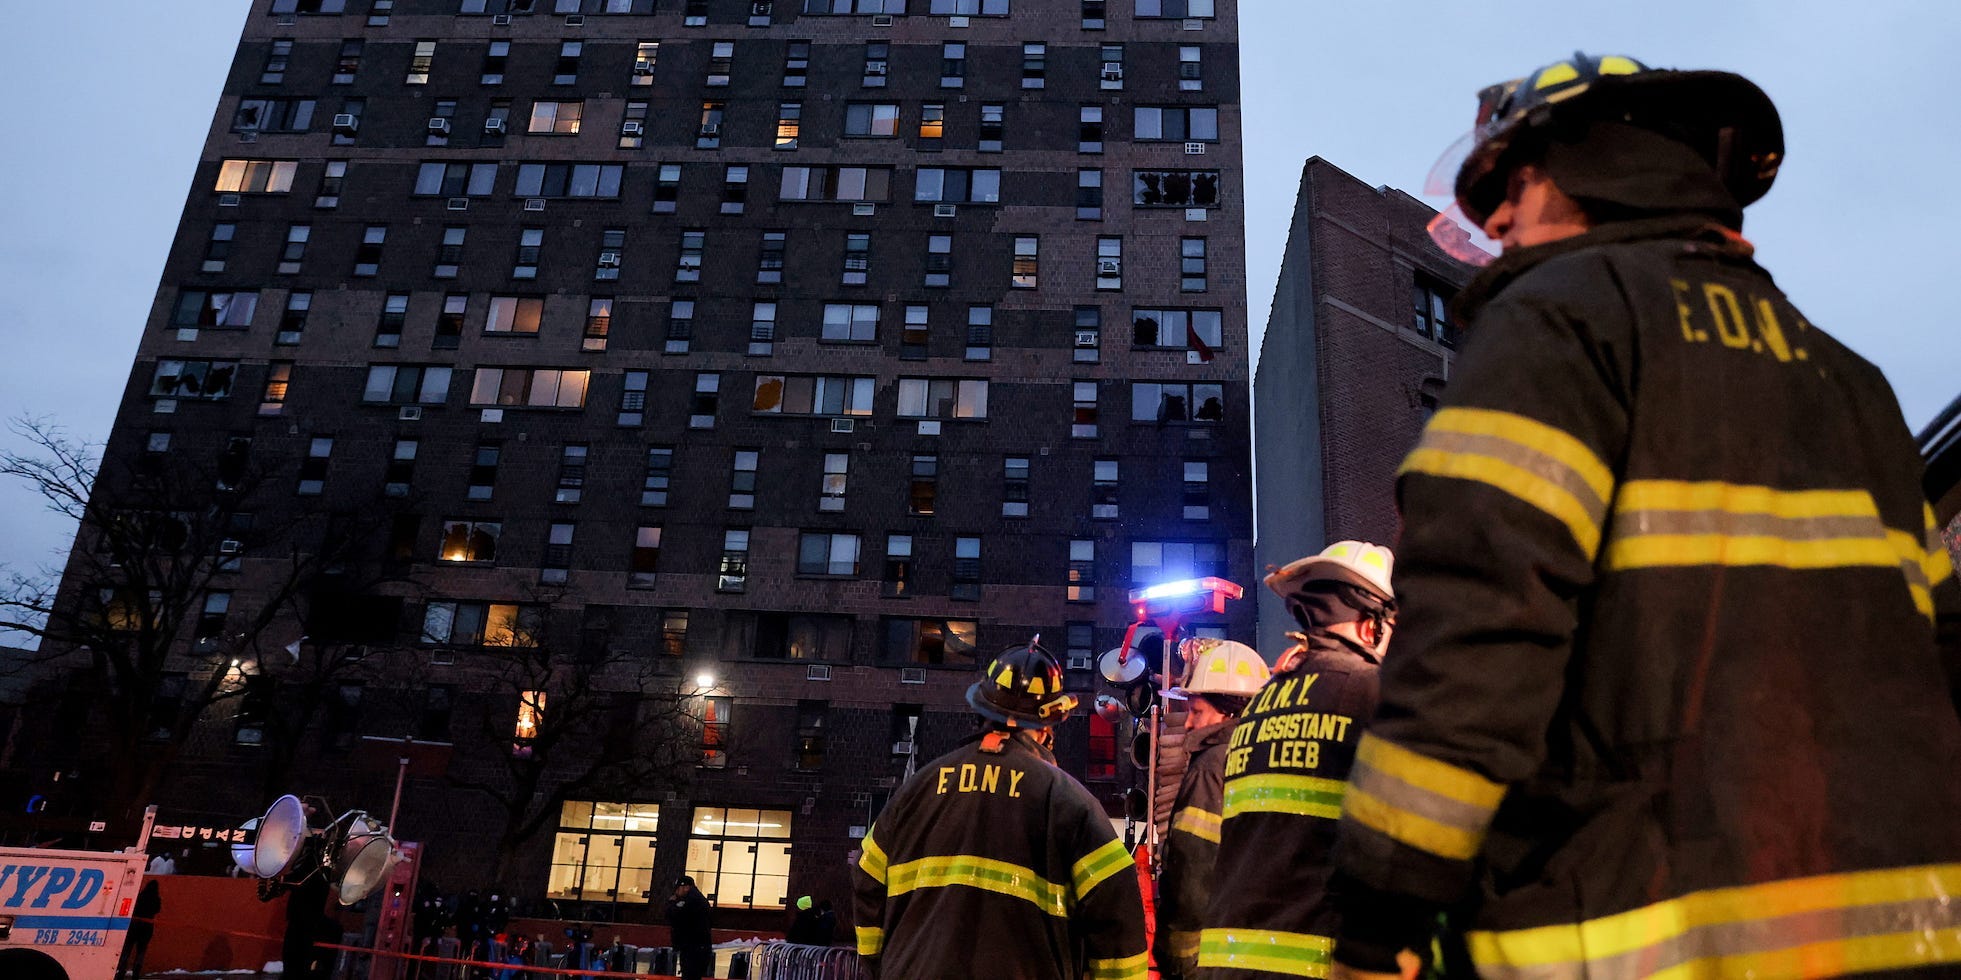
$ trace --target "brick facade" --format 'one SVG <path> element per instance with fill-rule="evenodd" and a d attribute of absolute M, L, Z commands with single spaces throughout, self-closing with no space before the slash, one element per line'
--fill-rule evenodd
<path fill-rule="evenodd" d="M 1317 156 L 1305 164 L 1256 378 L 1259 532 L 1255 560 L 1261 569 L 1317 552 L 1334 540 L 1357 538 L 1393 546 L 1399 530 L 1394 505 L 1394 471 L 1415 443 L 1450 370 L 1455 348 L 1415 316 L 1414 289 L 1424 285 L 1447 297 L 1468 280 L 1471 271 L 1439 251 L 1424 229 L 1435 211 L 1402 191 L 1369 185 Z M 1277 597 L 1259 589 L 1259 648 L 1271 658 L 1287 647 L 1285 632 L 1297 628 Z"/>
<path fill-rule="evenodd" d="M 445 649 L 420 640 L 429 602 L 539 602 L 559 635 L 640 658 L 675 686 L 706 670 L 733 703 L 729 765 L 657 786 L 617 787 L 589 799 L 662 804 L 655 895 L 685 866 L 691 805 L 764 807 L 793 813 L 791 894 L 847 895 L 846 858 L 905 765 L 893 751 L 894 705 L 921 705 L 920 764 L 973 729 L 962 698 L 973 665 L 914 665 L 882 654 L 889 617 L 976 621 L 978 658 L 1037 632 L 1061 655 L 1070 623 L 1093 623 L 1093 651 L 1115 646 L 1127 621 L 1133 541 L 1216 543 L 1224 560 L 1199 572 L 1252 581 L 1250 424 L 1235 4 L 1197 20 L 1137 18 L 1123 1 L 1092 29 L 1081 5 L 1017 0 L 1011 16 L 931 16 L 924 0 L 897 17 L 806 15 L 800 2 L 587 0 L 584 13 L 458 13 L 460 0 L 399 0 L 386 12 L 356 0 L 342 13 L 282 13 L 287 4 L 256 0 L 215 117 L 106 454 L 112 462 L 137 460 L 151 432 L 169 432 L 172 455 L 208 460 L 240 436 L 283 488 L 317 438 L 333 438 L 321 494 L 291 504 L 379 518 L 370 550 L 386 597 L 364 663 L 340 679 L 364 684 L 352 717 L 311 724 L 285 788 L 385 813 L 395 779 L 388 751 L 345 747 L 349 734 L 395 737 L 426 723 L 432 689 L 452 696 L 446 731 L 416 733 L 458 742 L 447 772 L 409 778 L 398 829 L 425 844 L 426 873 L 444 889 L 488 888 L 500 815 L 455 780 L 489 774 L 516 697 L 493 684 L 499 649 Z M 173 770 L 161 800 L 167 818 L 230 823 L 259 811 L 272 791 L 259 748 L 235 744 L 232 705 L 220 705 Z M 869 377 L 869 412 L 798 415 L 755 412 L 759 376 Z M 471 404 L 475 377 L 493 368 L 589 371 L 577 408 L 515 404 Z M 756 615 L 844 616 L 850 641 L 808 661 L 743 642 Z M 780 199 L 789 167 L 891 167 L 889 194 L 866 203 Z M 899 417 L 900 379 L 987 380 L 986 419 Z M 1221 421 L 1131 420 L 1134 381 L 1221 385 Z M 520 194 L 524 165 L 619 165 L 616 198 Z M 1000 169 L 1000 201 L 939 207 L 913 199 L 921 168 Z M 1134 309 L 1218 310 L 1217 344 L 1133 345 Z M 1216 205 L 1157 207 L 1132 191 L 1136 171 L 1218 171 Z M 1133 140 L 1135 106 L 1216 109 L 1217 140 Z M 193 360 L 238 364 L 228 398 L 159 394 L 160 369 Z M 798 574 L 801 531 L 859 535 L 856 575 Z M 250 323 L 188 326 L 178 318 L 185 291 L 257 292 Z M 450 367 L 447 393 L 363 399 L 376 365 Z M 242 101 L 313 99 L 306 132 L 236 131 Z M 494 562 L 438 561 L 446 520 L 500 524 Z M 412 193 L 430 162 L 494 166 L 489 194 Z M 227 161 L 292 161 L 287 192 L 226 191 Z M 876 333 L 857 343 L 822 338 L 826 304 L 878 305 Z M 798 701 L 827 701 L 822 768 L 797 769 Z M 485 319 L 496 296 L 543 300 L 536 333 L 487 333 Z M 530 838 L 511 891 L 542 897 L 554 827 Z M 527 134 L 534 102 L 583 102 L 577 135 Z M 845 136 L 848 104 L 897 104 L 896 136 Z M 913 536 L 909 597 L 893 598 L 882 581 L 888 534 Z M 279 554 L 246 554 L 234 582 L 234 617 L 249 610 Z M 750 530 L 745 587 L 718 591 L 726 530 Z M 1093 460 L 1119 462 L 1116 516 L 1091 518 Z M 910 513 L 914 456 L 938 456 L 935 512 Z M 564 583 L 541 583 L 552 524 L 575 524 Z M 1094 541 L 1090 601 L 1069 600 L 1070 541 Z M 666 504 L 643 505 L 649 447 L 673 448 Z M 751 508 L 728 507 L 736 452 L 761 454 Z M 826 453 L 850 457 L 842 510 L 819 509 Z M 956 538 L 981 539 L 975 597 L 957 598 Z M 1027 516 L 1004 516 L 1007 458 L 1028 459 Z M 1040 237 L 1036 288 L 1011 287 L 1016 238 Z M 652 581 L 630 580 L 638 527 L 662 529 Z M 926 286 L 929 236 L 953 236 L 948 286 Z M 407 493 L 383 493 L 398 440 L 417 442 Z M 847 234 L 871 235 L 864 284 L 844 283 Z M 1121 286 L 1098 282 L 1098 237 L 1122 239 Z M 1205 239 L 1204 288 L 1180 288 L 1186 237 Z M 1079 774 L 1089 757 L 1085 719 L 1062 731 L 1060 756 Z M 787 235 L 780 282 L 758 282 L 766 231 Z M 483 443 L 499 449 L 488 500 L 467 495 Z M 929 309 L 926 349 L 909 351 L 900 331 L 907 305 Z M 565 446 L 587 448 L 577 502 L 562 499 Z M 993 307 L 988 356 L 976 357 L 967 320 L 971 306 Z M 773 348 L 752 348 L 754 304 L 777 303 Z M 775 149 L 781 103 L 802 104 L 797 148 Z M 1081 170 L 1102 173 L 1101 216 L 1079 215 Z M 684 650 L 662 654 L 662 614 L 689 613 Z M 702 102 L 725 103 L 718 147 L 700 149 Z M 1254 635 L 1251 602 L 1210 624 L 1242 640 Z M 967 45 L 962 87 L 942 86 L 946 43 Z M 1004 107 L 1000 151 L 980 148 L 985 105 Z M 1085 106 L 1104 112 L 1101 152 L 1079 146 Z M 685 232 L 703 233 L 698 277 L 678 276 Z M 417 43 L 435 42 L 427 84 L 406 84 Z M 869 42 L 889 44 L 883 86 L 866 86 Z M 296 271 L 279 271 L 294 224 L 311 229 Z M 586 326 L 592 298 L 613 300 L 603 345 Z M 726 206 L 729 166 L 750 168 L 740 213 Z M 717 42 L 734 44 L 726 85 L 707 84 Z M 651 84 L 635 84 L 639 43 L 659 40 Z M 646 103 L 641 146 L 621 146 L 631 103 Z M 784 84 L 796 44 L 808 44 L 807 85 Z M 509 42 L 500 83 L 483 82 L 493 42 Z M 584 43 L 571 80 L 554 83 L 568 40 Z M 302 330 L 281 321 L 298 292 L 312 293 Z M 1047 44 L 1039 89 L 1025 82 L 1032 43 Z M 944 137 L 922 136 L 925 105 L 944 106 Z M 291 42 L 282 79 L 265 81 L 276 42 Z M 694 303 L 685 352 L 672 325 L 681 302 Z M 707 409 L 695 390 L 702 375 L 718 375 L 720 394 Z M 351 80 L 333 80 L 352 41 L 362 45 Z M 442 323 L 449 296 L 463 297 L 461 331 Z M 1101 334 L 1085 342 L 1078 309 L 1096 310 Z M 398 327 L 382 328 L 392 295 L 407 296 Z M 231 225 L 227 254 L 213 267 L 212 235 Z M 432 118 L 449 119 L 447 146 L 429 146 Z M 1185 463 L 1206 463 L 1205 486 L 1186 486 Z M 445 232 L 465 228 L 461 253 L 445 258 Z M 526 229 L 543 231 L 535 262 L 524 260 Z M 500 105 L 510 113 L 503 136 L 483 126 Z M 1094 409 L 1078 410 L 1077 382 L 1094 384 Z M 291 370 L 282 398 L 268 397 L 268 378 Z M 593 898 L 564 912 L 616 915 Z M 39 786 L 49 759 L 18 767 Z M 661 185 L 666 164 L 681 168 L 677 191 Z M 378 251 L 362 247 L 371 227 L 387 229 Z M 1106 45 L 1122 45 L 1114 86 Z M 595 279 L 615 250 L 619 276 Z M 334 124 L 360 101 L 357 128 Z M 184 670 L 209 671 L 186 646 Z"/>

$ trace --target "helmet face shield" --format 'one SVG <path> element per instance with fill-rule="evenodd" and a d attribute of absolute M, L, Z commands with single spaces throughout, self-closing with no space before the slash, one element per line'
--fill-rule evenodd
<path fill-rule="evenodd" d="M 1497 176 L 1492 165 L 1497 155 L 1481 127 L 1465 133 L 1446 149 L 1430 170 L 1423 188 L 1424 195 L 1433 199 L 1444 199 L 1453 201 L 1426 226 L 1430 237 L 1443 251 L 1459 261 L 1475 267 L 1486 265 L 1496 257 L 1500 247 L 1482 231 L 1482 221 L 1503 202 L 1506 188 L 1504 178 Z M 1484 166 L 1479 179 L 1472 181 L 1470 188 L 1459 188 L 1459 178 L 1466 173 L 1473 154 L 1478 154 Z"/>

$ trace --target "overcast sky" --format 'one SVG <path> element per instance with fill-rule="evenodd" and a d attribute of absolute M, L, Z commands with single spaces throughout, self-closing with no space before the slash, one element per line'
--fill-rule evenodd
<path fill-rule="evenodd" d="M 1879 364 L 1899 393 L 1907 419 L 1918 429 L 1961 390 L 1961 344 L 1943 290 L 1955 280 L 1954 239 L 1961 222 L 1953 172 L 1961 151 L 1954 100 L 1953 40 L 1961 35 L 1961 5 L 1947 1 L 1842 3 L 1817 0 L 1652 0 L 1642 3 L 1500 0 L 1242 0 L 1242 62 L 1248 191 L 1250 311 L 1256 337 L 1269 307 L 1301 162 L 1319 154 L 1367 182 L 1416 190 L 1444 146 L 1470 127 L 1476 89 L 1581 50 L 1630 54 L 1659 67 L 1727 67 L 1764 86 L 1782 110 L 1790 152 L 1776 189 L 1749 212 L 1746 228 L 1764 263 L 1812 321 Z M 264 0 L 95 0 L 14 5 L 0 41 L 0 91 L 9 91 L 10 146 L 0 165 L 0 322 L 8 347 L 0 362 L 0 417 L 47 415 L 89 441 L 105 438 L 244 16 Z M 73 533 L 26 493 L 0 487 L 0 564 L 18 569 L 58 560 Z"/>

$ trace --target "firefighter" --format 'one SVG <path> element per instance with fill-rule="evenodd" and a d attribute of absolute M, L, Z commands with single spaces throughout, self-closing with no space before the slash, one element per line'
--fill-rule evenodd
<path fill-rule="evenodd" d="M 865 838 L 854 876 L 857 950 L 874 975 L 910 979 L 985 975 L 1043 980 L 1143 980 L 1147 970 L 1141 891 L 1131 856 L 1117 838 L 1107 815 L 1086 789 L 1054 765 L 1052 729 L 1073 711 L 1078 699 L 1062 691 L 1063 671 L 1048 652 L 1033 642 L 1001 652 L 967 692 L 968 703 L 985 721 L 983 733 L 922 767 L 893 797 Z"/>
<path fill-rule="evenodd" d="M 1319 554 L 1294 561 L 1268 575 L 1264 583 L 1282 598 L 1302 630 L 1243 714 L 1228 743 L 1213 896 L 1200 937 L 1197 975 L 1213 980 L 1261 977 L 1326 977 L 1333 933 L 1332 906 L 1327 890 L 1341 797 L 1357 741 L 1375 705 L 1377 668 L 1387 648 L 1397 608 L 1390 578 L 1395 558 L 1388 548 L 1350 539 L 1334 543 Z"/>
<path fill-rule="evenodd" d="M 1156 958 L 1164 980 L 1196 978 L 1200 931 L 1212 895 L 1214 862 L 1220 840 L 1222 784 L 1229 741 L 1241 712 L 1269 677 L 1268 667 L 1255 649 L 1234 641 L 1200 638 L 1186 641 L 1184 658 L 1189 674 L 1182 685 L 1164 690 L 1165 697 L 1185 702 L 1184 747 L 1190 755 L 1173 803 L 1169 834 L 1165 840 L 1158 891 Z"/>
<path fill-rule="evenodd" d="M 1401 637 L 1381 676 L 1381 704 L 1350 777 L 1337 852 L 1342 973 L 1407 973 L 1437 909 L 1462 902 L 1468 952 L 1483 977 L 1809 976 L 1896 971 L 1953 977 L 1961 964 L 1961 804 L 1961 729 L 1943 672 L 1961 602 L 1922 495 L 1915 447 L 1881 372 L 1806 320 L 1758 265 L 1742 232 L 1742 209 L 1769 190 L 1784 152 L 1778 112 L 1759 87 L 1732 73 L 1649 69 L 1631 58 L 1575 56 L 1481 93 L 1477 132 L 1456 177 L 1457 205 L 1505 250 L 1457 299 L 1467 336 L 1446 397 L 1399 474 Z"/>

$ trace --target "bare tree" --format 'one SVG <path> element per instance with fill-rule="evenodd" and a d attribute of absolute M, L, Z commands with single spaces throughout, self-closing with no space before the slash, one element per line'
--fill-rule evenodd
<path fill-rule="evenodd" d="M 0 631 L 18 631 L 39 639 L 38 653 L 21 659 L 14 670 L 70 668 L 86 672 L 98 698 L 93 734 L 101 738 L 107 783 L 96 802 L 110 815 L 130 817 L 154 796 L 160 780 L 213 707 L 230 701 L 262 712 L 275 675 L 294 659 L 282 649 L 299 636 L 309 598 L 323 584 L 356 574 L 373 518 L 333 512 L 290 495 L 269 502 L 270 481 L 291 476 L 293 457 L 250 452 L 249 442 L 234 441 L 207 463 L 190 453 L 144 453 L 105 463 L 98 447 L 77 440 L 45 419 L 17 419 L 9 425 L 32 448 L 0 453 L 0 475 L 20 481 L 79 528 L 65 570 L 8 571 L 0 585 Z"/>
<path fill-rule="evenodd" d="M 685 789 L 703 758 L 702 701 L 684 679 L 656 669 L 656 656 L 617 648 L 584 631 L 546 629 L 540 614 L 536 622 L 522 621 L 512 631 L 479 692 L 488 709 L 479 713 L 476 737 L 459 739 L 449 781 L 492 800 L 504 817 L 497 844 L 494 881 L 512 882 L 524 845 L 555 823 L 566 801 L 578 799 L 643 799 L 653 792 Z"/>

